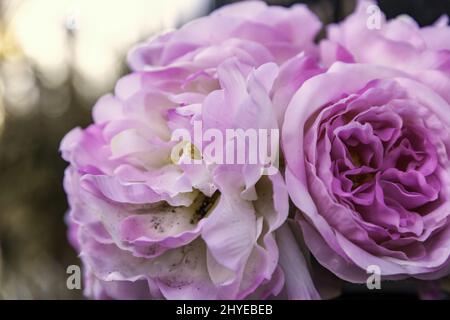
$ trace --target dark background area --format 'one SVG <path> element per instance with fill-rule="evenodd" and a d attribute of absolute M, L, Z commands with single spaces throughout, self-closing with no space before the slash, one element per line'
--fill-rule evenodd
<path fill-rule="evenodd" d="M 77 63 L 76 48 L 79 35 L 69 16 L 69 24 L 61 25 L 67 58 L 63 65 L 66 76 L 58 82 L 49 82 L 47 69 L 41 67 L 34 57 L 28 55 L 10 27 L 15 18 L 7 15 L 20 1 L 0 0 L 0 299 L 82 299 L 81 291 L 69 291 L 66 287 L 66 269 L 68 265 L 80 263 L 74 251 L 67 242 L 64 220 L 67 204 L 62 185 L 63 172 L 67 164 L 61 159 L 58 150 L 59 143 L 65 133 L 76 126 L 86 126 L 91 122 L 90 109 L 99 96 L 111 90 L 116 79 L 129 71 L 124 63 L 126 51 L 115 50 L 116 72 L 107 82 L 95 90 L 83 84 L 86 80 Z M 430 24 L 443 14 L 450 14 L 450 0 L 380 0 L 379 5 L 389 18 L 408 13 L 422 25 Z M 297 2 L 305 2 L 319 15 L 324 23 L 340 21 L 354 9 L 354 0 L 319 0 L 315 1 L 268 1 L 269 3 L 287 6 Z M 415 298 L 414 283 L 405 282 L 400 284 L 387 284 L 382 292 L 373 293 L 360 286 L 345 286 L 343 298 Z M 197 16 L 233 1 L 212 1 Z M 52 41 L 44 34 L 40 34 L 43 48 Z M 194 17 L 182 15 L 175 24 L 178 25 Z M 150 37 L 150 32 L 143 32 L 139 39 Z M 95 55 L 95 47 L 83 53 Z M 99 15 L 98 23 L 108 24 Z M 50 71 L 59 73 L 58 69 Z"/>
<path fill-rule="evenodd" d="M 450 14 L 450 0 L 378 0 L 378 5 L 386 15 L 389 18 L 393 18 L 401 14 L 407 14 L 411 16 L 421 25 L 428 25 L 432 23 L 443 14 Z M 265 2 L 285 6 L 289 6 L 295 3 L 305 3 L 314 8 L 317 8 L 321 16 L 325 16 L 330 21 L 337 22 L 341 20 L 351 11 L 355 4 L 356 0 L 309 0 L 301 1 L 281 0 L 279 1 L 267 1 Z M 237 1 L 223 0 L 215 0 L 214 3 L 215 7 L 219 7 Z"/>

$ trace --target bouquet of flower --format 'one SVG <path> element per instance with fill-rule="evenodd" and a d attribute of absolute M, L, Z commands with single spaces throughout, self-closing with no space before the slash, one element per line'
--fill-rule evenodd
<path fill-rule="evenodd" d="M 76 128 L 67 134 L 61 144 L 62 157 L 70 163 L 65 173 L 64 184 L 70 206 L 67 217 L 69 239 L 83 260 L 86 296 L 97 299 L 317 299 L 336 297 L 341 282 L 366 283 L 370 274 L 375 274 L 382 280 L 418 279 L 436 280 L 450 273 L 450 31 L 446 17 L 438 20 L 435 25 L 421 28 L 409 16 L 387 21 L 373 1 L 359 1 L 356 11 L 341 23 L 327 26 L 327 36 L 317 44 L 314 40 L 322 26 L 318 18 L 302 4 L 286 8 L 250 1 L 228 6 L 137 46 L 130 51 L 127 59 L 133 72 L 119 80 L 113 93 L 101 97 L 93 109 L 93 123 L 84 129 Z"/>

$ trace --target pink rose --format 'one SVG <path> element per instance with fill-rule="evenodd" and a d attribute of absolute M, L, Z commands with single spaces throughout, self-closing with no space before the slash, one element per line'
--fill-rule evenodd
<path fill-rule="evenodd" d="M 278 172 L 271 175 L 261 175 L 261 165 L 231 164 L 187 164 L 180 160 L 203 157 L 194 148 L 180 154 L 180 159 L 174 160 L 172 153 L 180 142 L 172 140 L 174 132 L 182 128 L 192 134 L 196 121 L 201 121 L 205 129 L 214 128 L 221 132 L 227 129 L 279 129 L 287 103 L 305 80 L 321 72 L 308 52 L 315 53 L 313 38 L 321 23 L 303 6 L 295 6 L 291 9 L 269 7 L 259 2 L 250 2 L 222 8 L 210 16 L 191 22 L 179 30 L 139 46 L 129 54 L 129 61 L 135 71 L 118 81 L 114 93 L 102 97 L 93 108 L 94 123 L 85 129 L 75 128 L 61 142 L 62 157 L 70 163 L 65 175 L 65 186 L 70 205 L 68 218 L 70 240 L 80 253 L 84 265 L 86 295 L 95 298 L 233 299 L 278 297 L 313 299 L 320 298 L 309 273 L 308 265 L 289 227 L 283 226 L 289 211 L 288 196 L 282 175 Z M 231 147 L 230 141 L 224 141 L 225 150 Z"/>
<path fill-rule="evenodd" d="M 450 101 L 450 92 L 446 89 L 450 82 L 450 28 L 448 24 L 448 17 L 444 16 L 431 26 L 421 27 L 409 16 L 403 15 L 388 21 L 381 10 L 376 6 L 376 2 L 369 0 L 359 0 L 356 10 L 341 23 L 329 25 L 327 29 L 327 38 L 320 43 L 322 62 L 327 66 L 332 65 L 335 61 L 365 63 L 369 63 L 398 69 L 408 73 L 438 92 L 448 101 Z"/>
<path fill-rule="evenodd" d="M 423 279 L 438 278 L 450 272 L 450 130 L 449 103 L 430 87 L 420 83 L 403 72 L 373 64 L 348 64 L 337 62 L 327 72 L 308 79 L 294 96 L 287 110 L 283 127 L 283 146 L 286 163 L 286 183 L 291 199 L 299 210 L 297 220 L 302 229 L 306 244 L 321 264 L 343 279 L 353 282 L 366 282 L 368 267 L 377 266 L 383 279 L 402 279 L 410 276 Z"/>

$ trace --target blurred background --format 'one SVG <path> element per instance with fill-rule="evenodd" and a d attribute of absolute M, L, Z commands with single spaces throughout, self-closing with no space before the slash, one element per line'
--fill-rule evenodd
<path fill-rule="evenodd" d="M 125 63 L 126 52 L 135 43 L 165 30 L 175 28 L 192 19 L 233 1 L 193 0 L 0 0 L 0 299 L 82 299 L 82 290 L 68 290 L 66 286 L 66 267 L 80 262 L 66 240 L 64 216 L 68 204 L 61 184 L 65 165 L 58 152 L 59 143 L 65 133 L 76 126 L 85 126 L 91 122 L 90 110 L 97 98 L 110 91 L 118 78 L 129 71 Z M 444 13 L 450 14 L 450 0 L 380 0 L 379 5 L 389 18 L 404 13 L 411 15 L 422 25 L 430 24 Z M 354 8 L 355 0 L 279 1 L 266 2 L 287 6 L 297 2 L 305 2 L 326 23 L 340 21 Z M 390 298 L 415 298 L 410 284 L 389 285 Z M 380 293 L 373 293 L 350 286 L 344 288 L 344 298 L 352 298 L 363 292 L 379 298 Z"/>

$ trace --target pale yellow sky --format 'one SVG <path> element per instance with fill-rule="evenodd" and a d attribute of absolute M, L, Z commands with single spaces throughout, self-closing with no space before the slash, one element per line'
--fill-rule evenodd
<path fill-rule="evenodd" d="M 25 55 L 33 61 L 49 86 L 56 86 L 66 79 L 68 71 L 68 66 L 73 65 L 80 76 L 79 86 L 84 86 L 81 91 L 94 96 L 111 86 L 118 74 L 120 65 L 127 50 L 136 42 L 154 33 L 174 28 L 182 22 L 196 16 L 202 15 L 208 10 L 209 0 L 84 0 L 5 0 L 6 8 L 5 17 Z M 71 45 L 69 30 L 74 30 L 75 37 Z"/>

